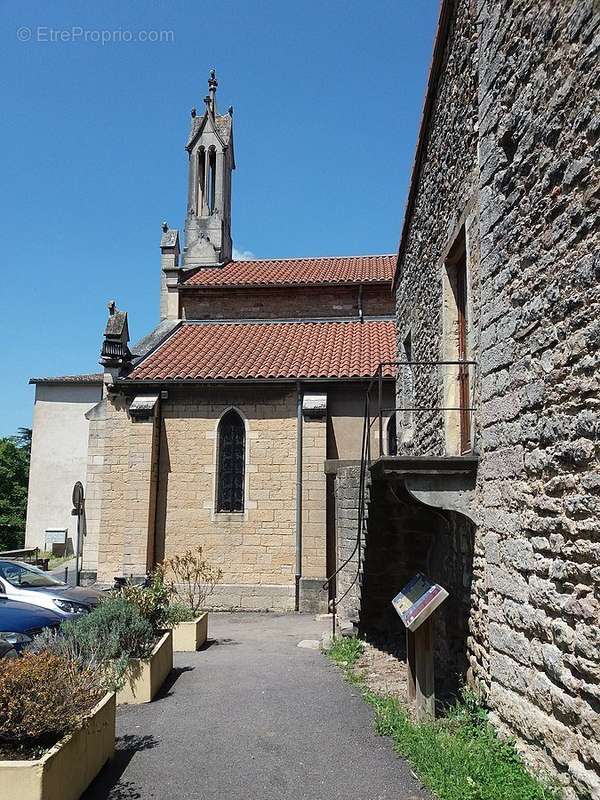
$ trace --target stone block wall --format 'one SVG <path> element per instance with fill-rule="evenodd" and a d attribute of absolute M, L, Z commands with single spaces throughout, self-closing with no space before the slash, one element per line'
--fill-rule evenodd
<path fill-rule="evenodd" d="M 473 559 L 472 607 L 468 645 L 471 679 L 483 688 L 497 729 L 515 738 L 530 765 L 559 776 L 568 797 L 600 797 L 600 546 L 598 370 L 600 292 L 598 119 L 597 103 L 600 12 L 593 0 L 524 0 L 521 4 L 502 0 L 456 0 L 450 27 L 401 262 L 397 298 L 400 343 L 406 330 L 412 329 L 413 357 L 440 358 L 444 350 L 442 277 L 446 258 L 459 226 L 466 224 L 470 295 L 470 353 L 479 363 L 475 444 L 481 456 L 472 510 L 476 524 Z M 414 453 L 425 454 L 443 451 L 442 428 L 433 416 L 415 425 Z M 424 393 L 436 394 L 424 380 Z"/>
<path fill-rule="evenodd" d="M 303 420 L 302 440 L 303 444 L 302 463 L 302 513 L 303 517 L 302 530 L 302 573 L 304 578 L 326 580 L 326 477 L 323 466 L 327 456 L 327 416 L 315 419 L 307 418 Z"/>
<path fill-rule="evenodd" d="M 590 0 L 513 3 L 480 1 L 479 93 L 481 277 L 481 410 L 480 533 L 484 543 L 487 571 L 491 689 L 489 698 L 498 727 L 520 738 L 532 763 L 559 773 L 571 792 L 583 797 L 600 796 L 600 561 L 599 378 L 596 361 L 600 343 L 600 261 L 598 254 L 600 168 L 597 145 L 600 128 L 597 99 L 599 75 L 600 9 Z"/>
<path fill-rule="evenodd" d="M 277 390 L 201 391 L 172 391 L 162 408 L 163 426 L 161 441 L 157 523 L 157 558 L 168 557 L 201 544 L 207 558 L 223 571 L 223 582 L 212 599 L 218 608 L 264 608 L 293 609 L 295 593 L 296 395 L 295 391 Z M 220 418 L 231 407 L 236 408 L 246 421 L 246 473 L 244 513 L 215 513 L 217 446 L 217 429 Z M 321 533 L 324 542 L 324 524 Z"/>
<path fill-rule="evenodd" d="M 477 28 L 471 0 L 457 0 L 431 115 L 411 218 L 397 278 L 396 293 L 396 315 L 398 327 L 398 354 L 403 358 L 405 340 L 410 335 L 413 361 L 438 361 L 447 357 L 442 348 L 444 325 L 444 261 L 464 224 L 469 228 L 467 257 L 473 297 L 477 291 L 477 146 Z M 446 450 L 444 431 L 445 415 L 437 410 L 445 406 L 443 387 L 449 367 L 413 366 L 414 402 L 404 403 L 426 410 L 413 412 L 411 427 L 419 432 L 416 438 L 401 447 L 406 454 L 426 452 L 443 456 Z M 400 372 L 398 384 L 399 405 L 402 405 L 403 390 Z M 470 341 L 471 351 L 476 347 L 476 341 Z M 399 429 L 399 442 L 405 438 Z M 471 330 L 478 330 L 475 319 Z"/>
<path fill-rule="evenodd" d="M 158 428 L 155 418 L 142 422 L 132 422 L 127 413 L 128 402 L 122 395 L 110 395 L 95 409 L 90 422 L 90 437 L 87 480 L 88 494 L 86 505 L 87 535 L 84 547 L 84 570 L 92 571 L 96 565 L 98 582 L 111 585 L 115 576 L 126 575 L 143 576 L 152 563 L 154 542 L 155 492 L 157 469 Z"/>
<path fill-rule="evenodd" d="M 348 561 L 336 577 L 336 597 L 340 599 L 337 611 L 342 620 L 351 620 L 358 624 L 361 605 L 361 578 L 359 574 L 359 556 L 362 564 L 362 549 L 356 550 L 360 479 L 360 466 L 347 466 L 339 469 L 335 477 L 335 509 L 336 555 L 338 568 Z"/>

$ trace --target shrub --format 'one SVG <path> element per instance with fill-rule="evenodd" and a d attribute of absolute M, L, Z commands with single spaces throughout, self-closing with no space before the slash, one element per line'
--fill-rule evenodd
<path fill-rule="evenodd" d="M 186 604 L 181 602 L 176 602 L 169 605 L 166 616 L 167 627 L 172 627 L 178 624 L 178 623 L 187 622 L 194 620 L 196 616 L 192 608 Z"/>
<path fill-rule="evenodd" d="M 122 597 L 110 597 L 103 601 L 93 611 L 77 620 L 70 620 L 62 623 L 59 634 L 44 632 L 35 638 L 29 650 L 40 654 L 44 651 L 70 659 L 84 669 L 100 673 L 104 689 L 115 691 L 123 686 L 129 658 L 148 658 L 155 643 L 156 636 L 151 624 L 140 613 L 137 608 Z"/>
<path fill-rule="evenodd" d="M 97 675 L 93 670 L 82 669 L 62 655 L 44 652 L 40 653 L 26 653 L 20 658 L 3 661 L 0 673 L 0 741 L 3 751 L 16 757 L 35 757 L 45 748 L 51 746 L 62 737 L 80 726 L 88 713 L 98 701 L 104 692 Z"/>
<path fill-rule="evenodd" d="M 125 584 L 115 596 L 123 598 L 137 609 L 141 615 L 149 622 L 155 633 L 169 626 L 169 602 L 174 590 L 165 581 L 164 568 L 158 564 L 150 577 L 148 586 L 130 583 Z"/>
<path fill-rule="evenodd" d="M 206 599 L 213 592 L 215 587 L 221 580 L 223 576 L 221 569 L 212 566 L 203 556 L 202 546 L 194 550 L 190 549 L 181 555 L 177 555 L 164 561 L 161 566 L 165 573 L 171 572 L 174 579 L 173 590 L 192 610 L 195 616 L 205 607 Z"/>

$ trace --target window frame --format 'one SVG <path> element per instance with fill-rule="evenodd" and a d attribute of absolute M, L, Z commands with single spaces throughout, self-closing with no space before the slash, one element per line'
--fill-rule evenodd
<path fill-rule="evenodd" d="M 216 455 L 215 506 L 215 514 L 244 514 L 246 509 L 246 492 L 247 454 L 246 450 L 247 444 L 247 432 L 244 418 L 236 408 L 229 408 L 220 418 L 217 428 L 216 436 L 217 442 Z M 237 433 L 241 432 L 241 442 L 233 442 L 232 447 L 238 446 L 239 450 L 237 458 L 241 461 L 241 469 L 237 470 L 237 479 L 235 465 L 231 467 L 232 479 L 232 488 L 227 491 L 223 485 L 224 474 L 223 465 L 224 429 L 228 419 L 237 419 Z M 235 492 L 235 482 L 237 482 L 241 498 L 240 507 L 236 509 Z M 223 494 L 228 491 L 231 496 L 226 499 Z"/>

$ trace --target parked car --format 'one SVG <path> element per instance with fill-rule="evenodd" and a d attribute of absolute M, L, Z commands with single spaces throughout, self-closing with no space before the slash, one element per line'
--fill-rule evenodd
<path fill-rule="evenodd" d="M 72 587 L 36 567 L 17 561 L 2 559 L 0 563 L 0 597 L 5 597 L 12 600 L 24 602 L 50 610 L 58 614 L 63 618 L 71 618 L 89 611 L 98 604 L 102 593 L 90 587 Z"/>
<path fill-rule="evenodd" d="M 20 651 L 45 627 L 57 628 L 64 619 L 61 615 L 50 610 L 19 601 L 11 600 L 0 596 L 0 655 L 9 655 L 11 650 Z"/>

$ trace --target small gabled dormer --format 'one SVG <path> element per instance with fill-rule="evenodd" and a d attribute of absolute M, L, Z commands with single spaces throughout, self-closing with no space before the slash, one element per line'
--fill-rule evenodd
<path fill-rule="evenodd" d="M 189 155 L 188 206 L 185 227 L 185 245 L 183 253 L 183 267 L 188 268 L 224 264 L 231 260 L 232 249 L 231 232 L 231 173 L 235 166 L 233 147 L 232 106 L 226 115 L 217 114 L 216 99 L 217 81 L 214 69 L 211 69 L 208 82 L 208 94 L 204 99 L 204 114 L 198 117 L 196 110 L 192 109 L 192 126 L 186 149 Z"/>

